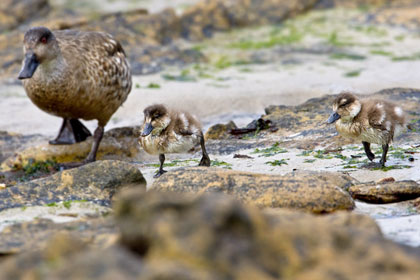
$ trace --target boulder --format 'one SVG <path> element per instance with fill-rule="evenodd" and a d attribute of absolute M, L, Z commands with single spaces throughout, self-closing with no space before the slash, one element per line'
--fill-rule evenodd
<path fill-rule="evenodd" d="M 0 210 L 10 208 L 34 205 L 42 205 L 62 201 L 80 200 L 93 201 L 105 205 L 110 205 L 112 196 L 119 190 L 124 187 L 131 186 L 142 189 L 146 189 L 146 182 L 141 173 L 136 166 L 125 162 L 106 160 L 104 161 L 98 161 L 76 168 L 59 172 L 49 177 L 18 184 L 8 188 L 0 190 Z"/>
<path fill-rule="evenodd" d="M 420 185 L 414 181 L 410 180 L 406 180 L 402 181 L 389 182 L 377 183 L 373 182 L 355 185 L 350 187 L 349 191 L 351 195 L 354 199 L 358 199 L 366 202 L 373 203 L 390 203 L 397 202 L 414 199 L 420 196 Z"/>
<path fill-rule="evenodd" d="M 212 275 L 214 279 L 396 279 L 417 279 L 420 275 L 420 256 L 408 253 L 398 245 L 383 238 L 371 218 L 350 213 L 327 216 L 320 216 L 288 210 L 276 210 L 270 209 L 271 213 L 264 213 L 251 206 L 246 206 L 228 196 L 219 193 L 197 195 L 166 192 L 162 193 L 154 191 L 142 192 L 131 189 L 121 194 L 115 206 L 116 219 L 121 231 L 121 243 L 143 257 L 146 263 L 160 264 L 178 263 L 179 269 L 185 268 L 187 273 L 190 269 L 199 270 L 204 276 Z"/>
<path fill-rule="evenodd" d="M 207 193 L 200 195 L 160 192 L 129 188 L 118 195 L 114 209 L 116 222 L 120 230 L 120 242 L 99 248 L 71 231 L 57 233 L 39 249 L 8 257 L 0 263 L 0 279 L 186 279 L 303 279 L 327 280 L 344 279 L 419 279 L 420 273 L 418 250 L 408 250 L 383 238 L 371 218 L 350 212 L 321 216 L 293 210 L 277 209 L 262 210 L 241 203 L 224 194 Z"/>
<path fill-rule="evenodd" d="M 290 173 L 283 176 L 251 173 L 215 168 L 192 167 L 179 169 L 166 173 L 153 182 L 151 189 L 159 191 L 170 191 L 186 193 L 221 192 L 232 196 L 247 204 L 251 204 L 261 207 L 271 207 L 275 208 L 279 207 L 303 209 L 317 213 L 322 213 L 331 212 L 337 210 L 349 210 L 354 208 L 354 203 L 349 194 L 343 190 L 355 181 L 351 177 L 337 173 L 321 172 L 300 172 Z"/>

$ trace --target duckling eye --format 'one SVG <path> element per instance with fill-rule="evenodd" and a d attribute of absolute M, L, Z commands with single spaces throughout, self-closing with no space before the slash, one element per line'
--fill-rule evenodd
<path fill-rule="evenodd" d="M 156 119 L 160 117 L 160 115 L 161 114 L 157 113 L 153 115 L 153 118 Z"/>
<path fill-rule="evenodd" d="M 47 42 L 47 38 L 46 37 L 42 37 L 40 40 L 41 43 L 46 44 Z"/>

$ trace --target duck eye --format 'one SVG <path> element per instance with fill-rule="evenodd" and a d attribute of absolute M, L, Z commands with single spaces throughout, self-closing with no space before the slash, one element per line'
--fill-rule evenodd
<path fill-rule="evenodd" d="M 41 43 L 46 44 L 47 42 L 47 38 L 46 37 L 42 37 L 40 40 Z"/>
<path fill-rule="evenodd" d="M 160 114 L 157 113 L 153 115 L 154 120 L 155 119 L 160 117 Z"/>

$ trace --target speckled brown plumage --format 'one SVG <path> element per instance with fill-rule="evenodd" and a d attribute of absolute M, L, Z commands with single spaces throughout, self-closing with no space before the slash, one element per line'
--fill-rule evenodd
<path fill-rule="evenodd" d="M 26 32 L 24 38 L 24 47 L 25 59 L 18 79 L 23 79 L 23 85 L 31 101 L 45 112 L 64 118 L 63 126 L 57 139 L 61 138 L 66 125 L 66 120 L 82 119 L 98 121 L 98 128 L 95 132 L 95 143 L 86 161 L 95 161 L 96 151 L 103 134 L 103 129 L 113 114 L 126 100 L 132 85 L 130 67 L 123 49 L 119 42 L 114 39 L 110 34 L 99 32 L 85 32 L 72 30 L 52 31 L 44 27 L 35 27 Z M 77 126 L 69 130 L 84 130 Z"/>

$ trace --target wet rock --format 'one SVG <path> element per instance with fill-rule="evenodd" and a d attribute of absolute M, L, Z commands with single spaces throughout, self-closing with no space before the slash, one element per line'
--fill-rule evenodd
<path fill-rule="evenodd" d="M 61 223 L 55 223 L 47 219 L 41 219 L 12 225 L 3 229 L 0 235 L 0 255 L 7 255 L 33 250 L 44 249 L 49 240 L 58 233 L 67 232 L 78 236 L 79 239 L 93 247 L 102 248 L 109 246 L 117 241 L 117 231 L 113 219 L 109 218 L 98 218 L 96 219 L 89 219 L 80 221 Z"/>
<path fill-rule="evenodd" d="M 136 166 L 125 162 L 106 160 L 87 164 L 81 167 L 73 169 L 61 171 L 49 177 L 15 185 L 6 189 L 0 190 L 0 210 L 10 208 L 34 205 L 42 205 L 55 202 L 73 200 L 82 200 L 93 201 L 105 205 L 110 205 L 112 196 L 119 190 L 126 186 L 133 186 L 137 188 L 146 189 L 146 182 L 141 173 Z"/>
<path fill-rule="evenodd" d="M 331 223 L 329 217 L 316 217 L 310 214 L 280 210 L 275 214 L 265 214 L 251 206 L 245 206 L 229 197 L 219 194 L 205 194 L 198 196 L 166 192 L 162 193 L 152 191 L 140 193 L 130 190 L 122 195 L 115 207 L 116 218 L 121 230 L 121 240 L 123 245 L 143 256 L 147 263 L 178 263 L 178 266 L 201 271 L 206 275 L 212 275 L 214 279 L 374 279 L 407 279 L 420 277 L 419 257 L 409 254 L 394 243 L 384 239 L 374 228 L 364 229 L 365 220 L 370 220 L 367 224 L 373 223 L 370 218 L 357 215 L 352 218 L 339 218 L 340 222 Z"/>
<path fill-rule="evenodd" d="M 205 139 L 207 140 L 211 139 L 216 140 L 230 137 L 230 131 L 237 128 L 236 124 L 232 121 L 228 122 L 230 123 L 224 124 L 216 124 L 210 127 L 205 134 Z"/>
<path fill-rule="evenodd" d="M 331 212 L 337 210 L 348 210 L 354 208 L 354 203 L 348 193 L 342 190 L 352 184 L 353 180 L 351 177 L 336 173 L 320 172 L 304 172 L 290 173 L 283 176 L 259 174 L 214 168 L 208 168 L 194 167 L 192 168 L 184 168 L 169 172 L 154 181 L 151 189 L 159 191 L 173 191 L 183 193 L 223 192 L 232 196 L 240 200 L 245 203 L 255 205 L 259 207 L 272 207 L 293 208 L 302 209 L 318 213 Z"/>
<path fill-rule="evenodd" d="M 50 8 L 48 0 L 3 0 L 0 4 L 0 32 L 7 31 L 12 29 L 18 26 L 18 25 L 36 17 L 40 17 L 44 16 L 49 12 Z"/>
<path fill-rule="evenodd" d="M 377 183 L 368 183 L 356 185 L 350 187 L 349 191 L 353 198 L 362 200 L 371 203 L 390 203 L 397 202 L 414 199 L 420 196 L 420 185 L 414 181 L 408 180 L 404 180 L 406 181 L 401 181 Z"/>
<path fill-rule="evenodd" d="M 1 163 L 1 170 L 5 171 L 21 169 L 31 161 L 36 162 L 40 162 L 49 160 L 53 160 L 58 163 L 71 162 L 77 162 L 83 160 L 87 155 L 91 148 L 93 139 L 90 137 L 85 141 L 70 145 L 49 145 L 46 139 L 44 143 L 37 146 L 32 146 L 26 145 L 27 148 L 16 152 Z M 100 145 L 97 156 L 98 159 L 120 159 L 135 158 L 139 156 L 140 148 L 137 142 L 137 139 L 139 135 L 139 127 L 123 127 L 121 128 L 116 128 L 106 132 L 104 137 Z M 10 140 L 3 140 L 7 143 L 10 143 Z M 29 136 L 27 138 L 32 139 Z"/>

